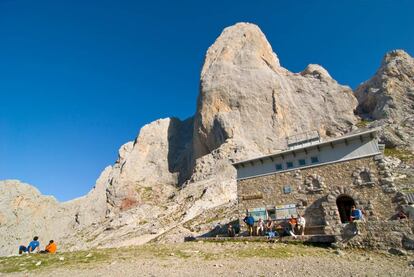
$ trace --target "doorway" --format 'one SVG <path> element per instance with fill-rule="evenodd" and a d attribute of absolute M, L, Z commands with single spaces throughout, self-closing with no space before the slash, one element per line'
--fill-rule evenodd
<path fill-rule="evenodd" d="M 354 204 L 355 206 L 355 202 L 350 196 L 344 195 L 340 196 L 339 196 L 336 201 L 337 206 L 340 217 L 342 223 L 348 223 L 351 215 L 351 209 Z"/>

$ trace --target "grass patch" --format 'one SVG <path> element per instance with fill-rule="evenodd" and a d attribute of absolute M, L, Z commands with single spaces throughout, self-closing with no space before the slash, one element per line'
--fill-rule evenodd
<path fill-rule="evenodd" d="M 34 254 L 11 257 L 0 258 L 0 272 L 4 273 L 21 272 L 35 271 L 49 268 L 53 267 L 54 268 L 65 266 L 71 267 L 79 267 L 80 265 L 95 264 L 107 260 L 109 256 L 103 251 L 94 250 L 92 251 L 84 251 L 72 252 L 53 254 Z M 40 261 L 40 265 L 35 265 L 39 263 Z"/>
<path fill-rule="evenodd" d="M 139 246 L 105 249 L 95 249 L 88 251 L 82 251 L 59 253 L 54 255 L 48 254 L 35 254 L 0 258 L 0 273 L 27 272 L 34 272 L 40 275 L 42 271 L 51 270 L 58 268 L 80 269 L 83 268 L 95 268 L 114 261 L 129 262 L 139 259 L 151 260 L 200 258 L 204 260 L 211 260 L 260 257 L 258 258 L 286 258 L 306 256 L 319 256 L 328 255 L 329 250 L 323 248 L 308 246 L 300 243 L 295 244 L 256 242 L 249 241 L 249 243 L 230 241 L 206 243 L 191 242 L 176 244 L 155 244 L 151 243 Z M 40 265 L 36 266 L 39 261 Z"/>
<path fill-rule="evenodd" d="M 403 149 L 391 148 L 385 148 L 384 153 L 385 156 L 388 156 L 397 158 L 404 162 L 413 161 L 414 159 L 414 154 L 408 150 Z"/>

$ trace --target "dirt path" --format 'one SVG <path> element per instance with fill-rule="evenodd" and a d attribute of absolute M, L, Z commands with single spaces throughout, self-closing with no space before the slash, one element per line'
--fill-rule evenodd
<path fill-rule="evenodd" d="M 331 276 L 343 277 L 348 276 L 414 276 L 414 268 L 408 265 L 414 259 L 413 255 L 399 257 L 386 254 L 361 251 L 339 251 L 330 249 L 299 245 L 256 243 L 181 243 L 183 244 L 159 245 L 155 244 L 128 248 L 97 250 L 90 252 L 67 253 L 50 257 L 32 271 L 10 273 L 11 276 L 101 276 L 225 276 Z M 4 272 L 6 261 L 0 261 L 0 271 Z M 43 257 L 33 256 L 30 262 L 33 264 Z M 64 262 L 58 259 L 64 256 Z M 23 261 L 16 260 L 16 264 Z"/>

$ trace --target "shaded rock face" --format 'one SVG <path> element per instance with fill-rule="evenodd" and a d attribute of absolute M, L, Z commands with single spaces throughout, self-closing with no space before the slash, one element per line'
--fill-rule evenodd
<path fill-rule="evenodd" d="M 177 184 L 188 175 L 190 154 L 192 121 L 191 117 L 184 122 L 174 118 L 168 118 L 166 119 L 161 119 L 144 126 L 141 130 L 136 140 L 125 144 L 119 149 L 119 157 L 112 169 L 108 177 L 108 184 L 107 193 L 108 201 L 115 210 L 126 210 L 149 201 L 165 202 L 167 197 L 173 193 L 177 188 Z"/>
<path fill-rule="evenodd" d="M 371 125 L 378 126 L 383 126 L 381 138 L 387 147 L 409 146 L 413 149 L 414 142 L 413 138 L 414 132 L 414 59 L 407 53 L 402 50 L 395 50 L 386 54 L 380 67 L 372 78 L 362 84 L 354 91 L 359 101 L 358 112 L 361 116 L 370 120 L 377 120 Z"/>

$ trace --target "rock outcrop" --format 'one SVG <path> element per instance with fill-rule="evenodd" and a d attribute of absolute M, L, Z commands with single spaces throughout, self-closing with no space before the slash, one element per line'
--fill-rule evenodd
<path fill-rule="evenodd" d="M 382 126 L 382 141 L 389 147 L 409 147 L 414 150 L 414 59 L 407 53 L 402 50 L 395 50 L 386 54 L 380 67 L 372 78 L 359 86 L 355 91 L 357 97 L 359 102 L 358 111 L 362 117 L 368 120 L 376 120 L 370 126 Z"/>
<path fill-rule="evenodd" d="M 188 154 L 188 149 L 191 145 L 191 138 L 192 118 L 182 121 L 172 118 L 158 120 L 143 127 L 135 141 L 124 144 L 119 151 L 119 157 L 112 169 L 108 177 L 107 194 L 109 203 L 116 211 L 121 210 L 126 210 L 144 203 L 159 203 L 166 202 L 167 198 L 176 191 L 180 178 L 186 175 L 189 167 Z"/>
<path fill-rule="evenodd" d="M 222 208 L 234 209 L 236 194 L 235 169 L 231 166 L 232 162 L 276 151 L 286 147 L 286 137 L 300 132 L 316 130 L 324 137 L 336 136 L 354 129 L 358 119 L 354 114 L 358 102 L 349 87 L 338 84 L 322 66 L 310 64 L 301 73 L 293 73 L 283 68 L 264 35 L 255 24 L 239 23 L 224 30 L 207 52 L 201 74 L 200 91 L 195 116 L 183 121 L 173 118 L 161 119 L 144 126 L 135 140 L 125 144 L 120 148 L 118 160 L 103 171 L 94 188 L 87 196 L 64 203 L 58 203 L 54 198 L 42 196 L 34 188 L 16 181 L 0 181 L 0 255 L 14 254 L 18 244 L 27 242 L 34 234 L 45 240 L 55 238 L 63 250 L 72 250 L 84 247 L 105 247 L 144 243 L 151 240 L 175 241 L 178 237 L 208 230 L 208 224 L 201 222 L 210 214 L 221 219 Z M 374 117 L 381 113 L 374 111 L 383 109 L 376 99 L 376 94 L 371 95 L 367 91 L 376 84 L 381 84 L 382 80 L 379 76 L 375 81 L 369 82 L 357 92 L 361 101 L 360 110 Z M 397 72 L 411 70 L 408 65 L 400 66 L 398 59 L 409 60 L 405 56 L 397 59 L 395 55 L 388 58 L 386 64 L 395 64 L 395 66 L 385 66 L 380 75 L 391 75 L 391 68 L 396 68 Z M 388 83 L 387 88 L 395 86 L 409 95 L 409 89 L 405 90 L 405 84 L 413 81 L 409 74 L 399 73 L 394 77 L 399 80 Z M 393 120 L 399 117 L 390 112 Z"/>
<path fill-rule="evenodd" d="M 109 171 L 107 167 L 102 173 L 95 187 L 86 196 L 63 203 L 59 203 L 53 196 L 44 196 L 34 187 L 16 180 L 12 180 L 0 181 L 0 256 L 6 255 L 15 254 L 20 244 L 27 244 L 35 234 L 39 236 L 43 248 L 51 238 L 62 243 L 66 238 L 69 247 L 70 239 L 74 233 L 78 232 L 87 227 L 95 225 L 105 219 L 107 208 L 107 201 L 105 193 L 105 180 Z"/>
<path fill-rule="evenodd" d="M 339 85 L 324 68 L 318 65 L 310 65 L 302 72 L 298 74 L 290 72 L 281 66 L 278 59 L 264 35 L 256 25 L 245 23 L 240 23 L 225 29 L 213 45 L 208 49 L 201 75 L 200 92 L 194 126 L 193 154 L 196 159 L 202 157 L 195 165 L 196 171 L 210 170 L 208 164 L 215 166 L 208 155 L 219 155 L 219 161 L 223 158 L 236 160 L 243 158 L 266 154 L 286 148 L 286 137 L 300 132 L 318 130 L 322 137 L 339 135 L 349 131 L 357 121 L 354 112 L 358 102 L 349 87 Z M 219 163 L 220 170 L 213 170 L 212 175 L 222 170 L 223 165 Z"/>

